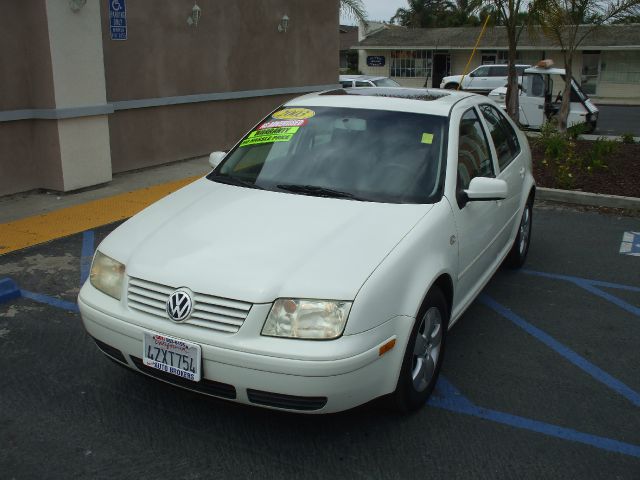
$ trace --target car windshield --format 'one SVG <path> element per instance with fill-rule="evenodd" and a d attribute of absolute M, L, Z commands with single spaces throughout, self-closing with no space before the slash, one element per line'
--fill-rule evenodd
<path fill-rule="evenodd" d="M 373 80 L 373 82 L 376 86 L 383 87 L 399 87 L 400 85 L 395 81 L 388 78 L 383 78 L 381 79 Z"/>
<path fill-rule="evenodd" d="M 286 107 L 275 112 L 251 131 L 207 178 L 221 183 L 298 194 L 390 203 L 432 203 L 440 199 L 444 175 L 443 154 L 447 118 L 423 114 L 378 110 L 326 107 L 312 107 L 298 108 Z"/>

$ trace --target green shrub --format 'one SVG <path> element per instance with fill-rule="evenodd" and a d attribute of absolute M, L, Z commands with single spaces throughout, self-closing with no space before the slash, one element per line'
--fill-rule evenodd
<path fill-rule="evenodd" d="M 607 165 L 607 159 L 616 152 L 619 147 L 618 142 L 601 137 L 593 142 L 592 148 L 587 151 L 583 160 L 587 170 L 590 173 L 595 170 L 600 170 L 608 168 Z"/>
<path fill-rule="evenodd" d="M 633 144 L 637 143 L 635 141 L 634 134 L 632 133 L 623 133 L 621 136 L 621 142 L 625 144 Z"/>
<path fill-rule="evenodd" d="M 568 128 L 567 131 L 569 137 L 575 140 L 576 139 L 581 135 L 586 133 L 588 129 L 589 128 L 587 124 L 583 123 L 581 124 L 577 124 Z"/>

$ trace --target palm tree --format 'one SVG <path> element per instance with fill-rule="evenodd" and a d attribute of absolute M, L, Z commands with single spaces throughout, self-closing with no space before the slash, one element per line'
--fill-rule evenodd
<path fill-rule="evenodd" d="M 478 13 L 480 12 L 483 5 L 483 0 L 456 0 L 451 3 L 451 10 L 450 14 L 447 18 L 447 26 L 453 27 L 462 26 L 478 26 L 481 22 Z"/>
<path fill-rule="evenodd" d="M 391 23 L 397 23 L 401 25 L 413 28 L 430 28 L 441 26 L 446 26 L 446 19 L 452 9 L 453 4 L 448 0 L 408 0 L 409 8 L 399 8 L 391 19 Z"/>
<path fill-rule="evenodd" d="M 362 0 L 340 0 L 340 13 L 350 17 L 355 20 L 359 23 L 366 23 L 367 13 Z"/>

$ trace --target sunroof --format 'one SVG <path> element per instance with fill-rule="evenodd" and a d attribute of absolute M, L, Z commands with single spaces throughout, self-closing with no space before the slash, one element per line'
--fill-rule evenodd
<path fill-rule="evenodd" d="M 439 99 L 450 95 L 450 92 L 443 90 L 420 89 L 416 89 L 392 87 L 364 87 L 358 88 L 337 89 L 320 93 L 319 95 L 356 95 L 363 96 L 386 97 L 408 99 L 414 100 L 431 101 Z"/>

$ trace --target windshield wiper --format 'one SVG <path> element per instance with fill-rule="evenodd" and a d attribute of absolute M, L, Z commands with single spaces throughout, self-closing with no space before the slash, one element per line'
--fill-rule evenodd
<path fill-rule="evenodd" d="M 225 175 L 220 175 L 212 174 L 207 177 L 216 182 L 231 185 L 264 190 L 264 188 L 259 186 L 254 183 L 234 177 L 229 176 Z"/>
<path fill-rule="evenodd" d="M 334 198 L 343 198 L 355 200 L 366 201 L 366 200 L 351 193 L 332 189 L 318 186 L 310 185 L 284 184 L 278 184 L 277 188 L 294 193 L 297 193 L 305 195 Z"/>

